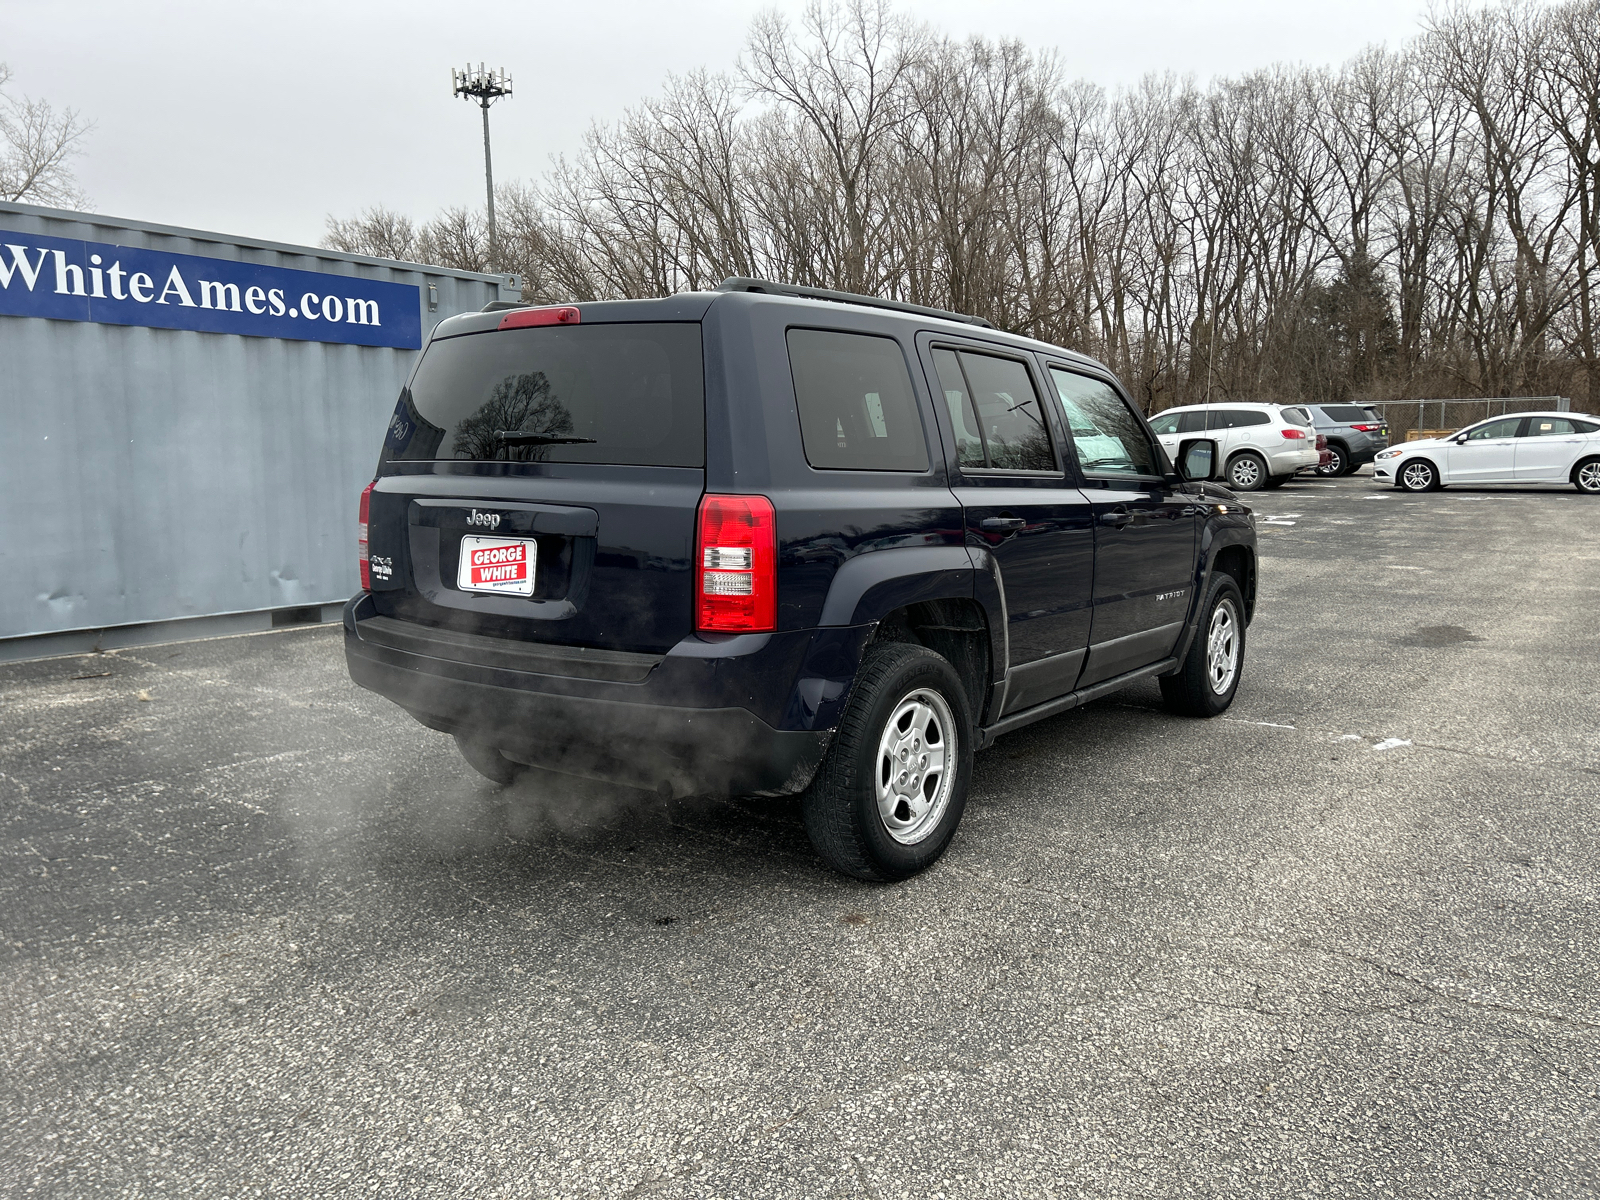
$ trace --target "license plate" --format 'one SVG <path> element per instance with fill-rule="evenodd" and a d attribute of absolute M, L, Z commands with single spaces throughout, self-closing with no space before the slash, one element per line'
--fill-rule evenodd
<path fill-rule="evenodd" d="M 461 543 L 457 586 L 464 591 L 490 593 L 507 593 L 526 596 L 532 595 L 536 557 L 536 544 L 535 540 L 464 536 Z"/>

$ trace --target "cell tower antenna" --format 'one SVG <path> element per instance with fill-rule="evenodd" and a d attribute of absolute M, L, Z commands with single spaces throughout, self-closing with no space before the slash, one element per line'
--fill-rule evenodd
<path fill-rule="evenodd" d="M 487 69 L 481 62 L 475 70 L 469 65 L 463 70 L 452 69 L 452 81 L 453 95 L 478 103 L 482 111 L 486 181 L 490 271 L 497 271 L 500 265 L 495 217 L 489 121 L 489 107 L 495 100 L 512 96 L 512 78 L 504 71 Z"/>

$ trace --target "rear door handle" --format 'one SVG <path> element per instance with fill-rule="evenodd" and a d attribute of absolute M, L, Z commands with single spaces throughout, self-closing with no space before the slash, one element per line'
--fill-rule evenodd
<path fill-rule="evenodd" d="M 1000 533 L 998 532 L 1013 533 L 1019 531 L 1024 528 L 1026 522 L 1023 518 L 1008 516 L 983 518 L 979 524 L 980 531 Z"/>
<path fill-rule="evenodd" d="M 1099 520 L 1101 524 L 1107 525 L 1119 528 L 1126 526 L 1133 519 L 1127 508 L 1119 507 L 1104 512 L 1100 515 Z"/>

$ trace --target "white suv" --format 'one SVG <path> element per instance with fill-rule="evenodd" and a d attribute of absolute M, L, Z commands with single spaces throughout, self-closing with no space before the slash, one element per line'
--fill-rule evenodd
<path fill-rule="evenodd" d="M 1171 459 L 1176 453 L 1181 438 L 1202 434 L 1216 440 L 1224 466 L 1223 478 L 1229 487 L 1240 492 L 1280 486 L 1300 471 L 1318 467 L 1320 455 L 1316 447 L 1316 433 L 1309 413 L 1304 408 L 1263 403 L 1230 403 L 1175 407 L 1153 416 L 1150 425 Z"/>

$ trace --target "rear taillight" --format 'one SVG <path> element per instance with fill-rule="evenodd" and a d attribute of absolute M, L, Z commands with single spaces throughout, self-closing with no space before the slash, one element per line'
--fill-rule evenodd
<path fill-rule="evenodd" d="M 696 629 L 705 632 L 736 633 L 773 631 L 776 624 L 776 543 L 774 510 L 768 498 L 757 495 L 707 495 L 700 501 L 696 555 L 697 589 Z"/>
<path fill-rule="evenodd" d="M 1295 440 L 1304 439 L 1308 436 L 1304 430 L 1291 427 L 1280 430 L 1282 436 L 1286 439 Z"/>
<path fill-rule="evenodd" d="M 1372 424 L 1354 424 L 1350 427 L 1355 431 L 1364 432 L 1375 432 L 1382 428 L 1378 425 Z"/>
<path fill-rule="evenodd" d="M 370 590 L 371 586 L 369 551 L 369 525 L 370 499 L 375 483 L 369 483 L 360 495 L 358 518 L 358 554 L 360 583 L 363 590 Z"/>
<path fill-rule="evenodd" d="M 547 307 L 519 309 L 507 313 L 499 322 L 498 330 L 529 327 L 580 323 L 580 310 L 573 306 Z"/>

